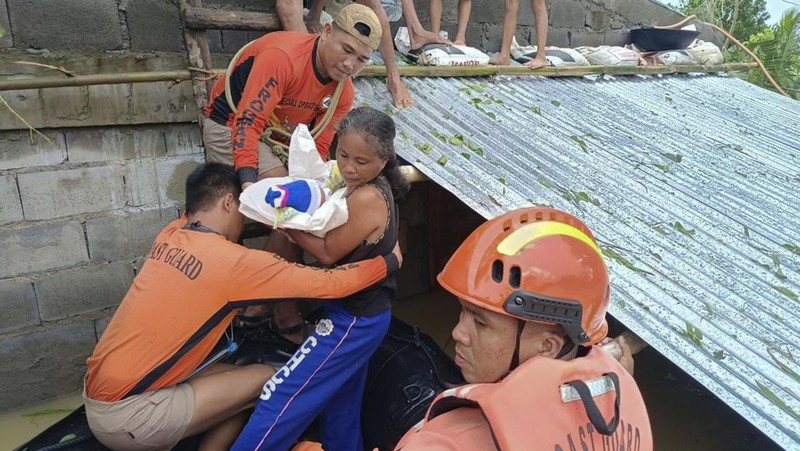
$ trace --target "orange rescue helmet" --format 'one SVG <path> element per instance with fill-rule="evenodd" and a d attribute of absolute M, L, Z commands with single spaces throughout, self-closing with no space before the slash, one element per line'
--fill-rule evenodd
<path fill-rule="evenodd" d="M 445 289 L 462 300 L 491 311 L 523 320 L 561 325 L 575 344 L 586 346 L 598 343 L 606 336 L 608 327 L 605 316 L 609 300 L 609 278 L 607 269 L 593 234 L 583 222 L 568 213 L 550 208 L 530 207 L 509 212 L 488 221 L 476 229 L 454 253 L 437 279 Z"/>

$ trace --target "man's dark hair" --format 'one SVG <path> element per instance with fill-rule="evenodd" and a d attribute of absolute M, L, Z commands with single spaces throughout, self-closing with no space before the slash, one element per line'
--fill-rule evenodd
<path fill-rule="evenodd" d="M 237 200 L 241 192 L 241 188 L 233 166 L 220 163 L 208 163 L 197 167 L 186 179 L 186 213 L 190 214 L 211 209 L 216 202 L 228 193 L 232 193 Z"/>

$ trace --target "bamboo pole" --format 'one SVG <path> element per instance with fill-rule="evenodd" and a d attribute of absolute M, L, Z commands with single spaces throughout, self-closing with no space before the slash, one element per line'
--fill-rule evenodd
<path fill-rule="evenodd" d="M 710 73 L 748 71 L 757 65 L 753 63 L 734 63 L 718 65 L 689 65 L 667 66 L 584 66 L 562 67 L 547 67 L 536 70 L 532 70 L 523 66 L 468 66 L 464 67 L 442 66 L 402 66 L 398 67 L 401 76 L 422 77 L 461 77 L 507 75 L 512 76 L 574 77 L 592 75 L 645 75 L 691 73 L 699 72 Z M 386 75 L 385 66 L 369 66 L 360 72 L 358 76 L 368 76 L 381 77 Z"/>
<path fill-rule="evenodd" d="M 524 67 L 503 66 L 473 67 L 404 66 L 398 68 L 402 77 L 462 77 L 504 75 L 558 77 L 573 77 L 596 74 L 631 75 L 648 75 L 698 72 L 713 73 L 746 71 L 756 67 L 756 63 L 737 63 L 711 66 L 692 65 L 688 66 L 650 66 L 632 67 L 610 66 L 593 66 L 531 70 Z M 184 70 L 174 71 L 117 73 L 82 75 L 72 77 L 42 77 L 22 79 L 0 80 L 0 91 L 95 85 L 172 81 L 179 82 L 191 79 L 190 71 Z M 386 76 L 385 66 L 368 66 L 358 76 Z M 223 70 L 214 70 L 213 74 L 224 74 Z"/>
<path fill-rule="evenodd" d="M 268 31 L 277 31 L 282 29 L 281 24 L 276 14 L 219 10 L 199 7 L 200 5 L 193 4 L 189 7 L 182 10 L 182 19 L 185 27 L 198 30 L 216 29 L 225 30 Z"/>

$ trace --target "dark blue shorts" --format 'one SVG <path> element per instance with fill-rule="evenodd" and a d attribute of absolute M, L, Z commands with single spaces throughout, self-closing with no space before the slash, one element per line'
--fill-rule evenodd
<path fill-rule="evenodd" d="M 304 342 L 293 356 L 265 385 L 254 412 L 233 446 L 232 450 L 263 450 L 280 451 L 288 449 L 318 416 L 324 449 L 343 451 L 363 449 L 360 421 L 360 412 L 368 362 L 386 334 L 391 318 L 391 312 L 387 311 L 371 316 L 351 316 L 337 301 L 325 305 L 325 318 L 319 322 L 314 333 Z"/>

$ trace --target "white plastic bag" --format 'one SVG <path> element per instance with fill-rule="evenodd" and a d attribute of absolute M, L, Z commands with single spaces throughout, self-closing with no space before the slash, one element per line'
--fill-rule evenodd
<path fill-rule="evenodd" d="M 348 218 L 345 189 L 341 189 L 342 182 L 335 161 L 323 162 L 319 155 L 312 137 L 306 125 L 300 124 L 294 130 L 290 143 L 288 167 L 289 177 L 267 178 L 250 185 L 240 196 L 240 212 L 251 219 L 275 227 L 303 230 L 323 238 L 327 232 L 347 222 Z M 265 201 L 266 192 L 271 187 L 302 178 L 317 181 L 325 190 L 326 199 L 319 208 L 311 214 L 300 212 L 292 208 L 274 208 Z"/>

